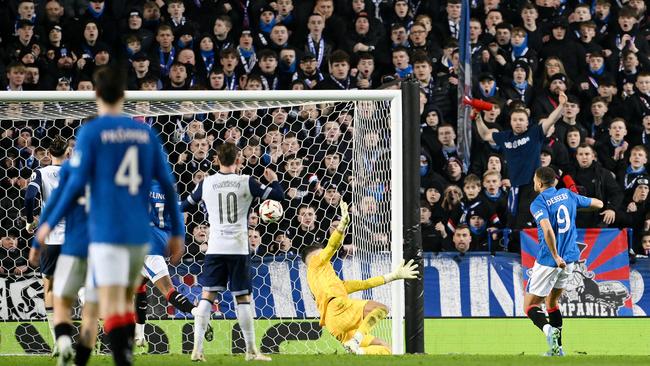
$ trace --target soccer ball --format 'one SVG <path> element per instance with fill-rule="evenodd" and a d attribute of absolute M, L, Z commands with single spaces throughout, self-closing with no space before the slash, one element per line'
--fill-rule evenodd
<path fill-rule="evenodd" d="M 278 221 L 282 218 L 283 214 L 283 208 L 281 204 L 277 201 L 268 199 L 263 202 L 260 206 L 259 210 L 259 214 L 262 221 L 266 223 L 274 223 Z"/>

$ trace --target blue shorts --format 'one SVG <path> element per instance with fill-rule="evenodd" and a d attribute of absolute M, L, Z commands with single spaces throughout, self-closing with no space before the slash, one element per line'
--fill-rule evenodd
<path fill-rule="evenodd" d="M 203 290 L 214 292 L 222 292 L 227 289 L 231 292 L 233 296 L 246 295 L 251 294 L 250 255 L 230 255 L 206 254 L 202 270 L 198 280 Z"/>
<path fill-rule="evenodd" d="M 61 252 L 62 245 L 47 245 L 46 249 L 41 253 L 40 258 L 40 267 L 41 273 L 45 276 L 50 277 L 54 275 L 55 270 L 57 261 Z"/>

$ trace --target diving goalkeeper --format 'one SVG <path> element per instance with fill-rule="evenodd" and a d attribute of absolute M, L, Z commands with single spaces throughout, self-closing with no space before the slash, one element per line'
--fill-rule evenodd
<path fill-rule="evenodd" d="M 358 354 L 387 355 L 391 354 L 389 345 L 384 341 L 371 335 L 371 329 L 388 315 L 388 308 L 383 304 L 370 300 L 360 300 L 347 298 L 349 294 L 383 285 L 395 280 L 416 278 L 418 274 L 417 267 L 412 260 L 405 264 L 403 263 L 392 273 L 363 280 L 341 280 L 335 272 L 330 261 L 342 244 L 346 229 L 350 221 L 347 203 L 340 202 L 341 220 L 335 232 L 331 235 L 325 248 L 315 245 L 305 247 L 302 252 L 302 257 L 307 267 L 307 278 L 310 289 L 315 298 L 320 317 L 320 325 L 325 327 L 336 339 L 340 341 L 348 352 Z"/>

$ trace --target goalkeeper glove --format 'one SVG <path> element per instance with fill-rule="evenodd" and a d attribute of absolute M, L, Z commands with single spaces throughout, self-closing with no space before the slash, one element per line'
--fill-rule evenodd
<path fill-rule="evenodd" d="M 29 234 L 33 234 L 35 230 L 38 226 L 38 219 L 35 219 L 34 221 L 30 223 L 28 221 L 26 224 L 26 230 Z"/>
<path fill-rule="evenodd" d="M 342 233 L 344 233 L 350 222 L 350 217 L 348 211 L 348 205 L 346 202 L 342 201 L 340 203 L 340 211 L 341 219 L 339 225 L 337 226 L 337 230 Z"/>
<path fill-rule="evenodd" d="M 416 279 L 419 273 L 417 269 L 419 264 L 414 263 L 413 258 L 406 263 L 403 259 L 399 266 L 392 272 L 384 275 L 385 283 L 391 282 L 395 280 L 406 279 Z"/>

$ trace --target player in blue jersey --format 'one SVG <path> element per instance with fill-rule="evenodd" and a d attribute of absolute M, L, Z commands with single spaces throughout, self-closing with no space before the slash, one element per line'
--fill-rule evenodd
<path fill-rule="evenodd" d="M 99 297 L 100 314 L 104 321 L 104 330 L 116 365 L 132 365 L 132 360 L 135 317 L 132 298 L 135 287 L 140 283 L 140 273 L 151 237 L 149 214 L 149 190 L 153 179 L 157 180 L 165 193 L 165 202 L 170 209 L 171 219 L 171 236 L 168 244 L 173 262 L 178 262 L 182 256 L 184 227 L 182 216 L 178 208 L 175 186 L 161 143 L 149 127 L 122 115 L 124 99 L 124 79 L 121 70 L 106 67 L 98 70 L 94 76 L 99 117 L 86 123 L 79 131 L 76 149 L 70 161 L 71 175 L 62 196 L 38 230 L 37 237 L 40 243 L 88 185 L 90 205 L 88 224 L 89 235 L 87 289 L 96 289 Z"/>
<path fill-rule="evenodd" d="M 534 190 L 540 193 L 531 204 L 530 209 L 538 227 L 538 235 L 541 245 L 528 284 L 524 301 L 524 308 L 527 315 L 545 334 L 550 349 L 548 355 L 556 356 L 563 355 L 561 340 L 562 317 L 558 305 L 558 301 L 573 271 L 574 265 L 580 258 L 580 252 L 577 245 L 577 230 L 575 226 L 576 210 L 581 209 L 599 209 L 603 208 L 603 202 L 597 199 L 580 196 L 565 188 L 559 190 L 555 188 L 557 182 L 555 172 L 551 167 L 541 167 L 536 170 L 534 177 Z M 549 318 L 547 319 L 541 306 L 545 302 Z"/>
<path fill-rule="evenodd" d="M 136 289 L 135 302 L 136 314 L 135 337 L 135 346 L 142 347 L 146 345 L 144 329 L 148 304 L 146 293 L 146 281 L 151 281 L 174 307 L 181 311 L 190 314 L 195 307 L 186 297 L 175 289 L 171 280 L 165 258 L 168 240 L 171 235 L 171 216 L 165 204 L 165 195 L 159 183 L 154 180 L 149 194 L 150 202 L 150 214 L 152 237 L 150 253 L 145 258 L 142 274 L 144 278 L 140 286 Z M 211 326 L 205 334 L 206 340 L 211 341 L 213 337 L 213 331 Z"/>
<path fill-rule="evenodd" d="M 53 285 L 54 303 L 54 327 L 56 346 L 59 352 L 57 365 L 70 365 L 73 360 L 74 352 L 72 345 L 73 326 L 71 316 L 72 307 L 85 281 L 87 265 L 88 239 L 86 205 L 86 197 L 80 197 L 69 209 L 64 215 L 66 221 L 64 240 L 56 265 Z M 82 316 L 82 324 L 74 359 L 74 364 L 78 366 L 86 365 L 95 344 L 97 334 L 98 314 L 96 293 L 86 290 Z M 52 194 L 41 216 L 41 221 L 46 222 L 48 215 L 48 209 L 56 205 L 66 187 L 70 174 L 70 166 L 68 160 L 59 169 L 59 186 Z M 40 253 L 40 247 L 36 240 L 30 254 L 30 262 L 36 263 Z"/>
<path fill-rule="evenodd" d="M 53 164 L 36 169 L 33 173 L 25 193 L 24 206 L 28 232 L 32 234 L 38 223 L 34 215 L 37 199 L 40 195 L 41 209 L 47 205 L 53 192 L 59 184 L 59 171 L 64 160 L 68 158 L 69 153 L 67 141 L 57 135 L 51 142 L 47 152 L 51 157 Z M 61 221 L 52 231 L 46 239 L 47 247 L 39 257 L 39 262 L 34 264 L 40 267 L 40 271 L 43 277 L 44 299 L 47 319 L 51 334 L 55 340 L 53 313 L 53 300 L 52 285 L 55 268 L 64 240 L 65 222 Z M 53 355 L 57 355 L 58 351 L 55 344 Z"/>
<path fill-rule="evenodd" d="M 250 250 L 248 239 L 248 214 L 253 200 L 258 197 L 264 200 L 268 198 L 279 201 L 284 199 L 283 189 L 278 180 L 276 173 L 267 168 L 264 173 L 265 179 L 269 182 L 268 186 L 260 184 L 257 180 L 247 175 L 237 174 L 239 165 L 239 149 L 233 143 L 225 143 L 218 147 L 217 156 L 220 165 L 219 172 L 205 178 L 183 204 L 183 211 L 203 200 L 208 213 L 208 219 L 210 223 L 210 232 L 206 254 L 199 280 L 202 289 L 201 300 L 193 313 L 195 317 L 194 334 L 194 345 L 191 357 L 192 361 L 205 361 L 203 353 L 203 338 L 208 326 L 213 302 L 217 293 L 228 289 L 235 299 L 237 318 L 242 331 L 246 346 L 245 360 L 271 361 L 270 358 L 260 353 L 256 347 L 253 321 L 255 308 L 251 303 Z"/>

